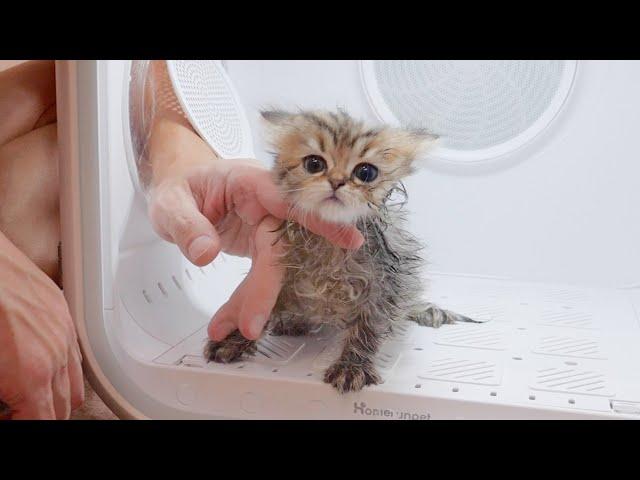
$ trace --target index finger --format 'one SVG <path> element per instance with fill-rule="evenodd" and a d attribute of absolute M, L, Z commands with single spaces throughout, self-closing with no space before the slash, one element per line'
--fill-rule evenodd
<path fill-rule="evenodd" d="M 292 219 L 314 233 L 323 236 L 332 243 L 342 248 L 355 249 L 359 248 L 364 242 L 363 236 L 354 225 L 330 223 L 313 214 L 306 214 L 298 209 L 292 209 L 290 204 L 285 201 L 272 180 L 269 172 L 252 169 L 228 179 L 232 183 L 230 192 L 239 192 L 245 199 L 248 193 L 254 195 L 257 201 L 272 215 L 283 220 Z"/>

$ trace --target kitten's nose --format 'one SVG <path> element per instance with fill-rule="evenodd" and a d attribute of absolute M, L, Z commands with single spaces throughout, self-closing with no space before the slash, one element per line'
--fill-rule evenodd
<path fill-rule="evenodd" d="M 342 178 L 340 179 L 329 179 L 329 183 L 330 183 L 334 191 L 343 186 L 346 184 L 346 180 Z"/>

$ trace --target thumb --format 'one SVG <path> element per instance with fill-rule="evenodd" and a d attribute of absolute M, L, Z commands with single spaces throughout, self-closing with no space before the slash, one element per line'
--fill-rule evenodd
<path fill-rule="evenodd" d="M 176 244 L 185 256 L 195 265 L 202 266 L 209 264 L 218 254 L 220 250 L 220 239 L 213 225 L 200 211 L 192 194 L 179 186 L 152 193 L 149 209 L 149 213 L 153 226 L 161 237 Z"/>

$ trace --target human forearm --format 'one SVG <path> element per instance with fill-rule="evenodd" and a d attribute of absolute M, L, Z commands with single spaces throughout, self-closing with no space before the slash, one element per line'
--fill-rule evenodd
<path fill-rule="evenodd" d="M 149 166 L 151 170 L 150 181 L 152 188 L 169 178 L 181 177 L 187 172 L 197 167 L 210 165 L 219 160 L 218 156 L 196 133 L 183 112 L 172 88 L 168 74 L 165 61 L 159 60 L 150 62 L 149 71 L 149 80 L 147 84 L 147 93 L 153 100 L 153 114 L 147 148 Z"/>
<path fill-rule="evenodd" d="M 29 61 L 13 67 L 0 73 L 0 145 L 7 143 L 39 126 L 55 121 L 55 72 L 54 61 Z"/>

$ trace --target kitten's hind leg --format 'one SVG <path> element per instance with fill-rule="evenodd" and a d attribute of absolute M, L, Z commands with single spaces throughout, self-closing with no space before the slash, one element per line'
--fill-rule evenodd
<path fill-rule="evenodd" d="M 208 362 L 225 363 L 231 363 L 240 360 L 243 354 L 254 355 L 256 351 L 256 342 L 252 340 L 248 340 L 241 334 L 239 330 L 235 330 L 223 340 L 218 342 L 210 340 L 208 341 L 204 351 L 204 357 Z"/>
<path fill-rule="evenodd" d="M 482 321 L 474 320 L 463 315 L 448 310 L 442 309 L 432 303 L 428 303 L 421 306 L 420 308 L 413 311 L 408 315 L 407 319 L 415 322 L 422 326 L 427 326 L 437 328 L 444 324 L 452 324 L 460 322 L 483 323 Z"/>

